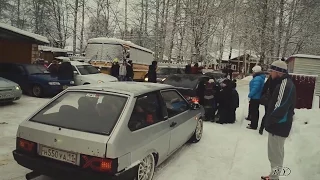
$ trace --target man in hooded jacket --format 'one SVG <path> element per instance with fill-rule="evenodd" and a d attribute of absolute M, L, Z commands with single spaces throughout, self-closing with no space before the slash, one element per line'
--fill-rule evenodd
<path fill-rule="evenodd" d="M 250 82 L 249 87 L 250 87 L 250 91 L 248 95 L 248 97 L 250 100 L 249 104 L 250 102 L 249 108 L 251 119 L 251 124 L 249 124 L 247 128 L 250 129 L 256 130 L 258 126 L 259 116 L 259 112 L 260 100 L 262 92 L 264 85 L 266 75 L 262 72 L 262 70 L 261 66 L 257 66 L 259 65 L 256 66 L 252 68 L 253 74 L 253 78 Z"/>

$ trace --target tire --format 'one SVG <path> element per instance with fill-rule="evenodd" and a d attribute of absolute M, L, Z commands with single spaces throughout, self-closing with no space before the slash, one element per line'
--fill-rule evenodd
<path fill-rule="evenodd" d="M 136 169 L 137 169 L 136 174 L 134 179 L 137 180 L 152 180 L 154 175 L 155 170 L 156 162 L 155 158 L 153 154 L 149 154 L 148 156 L 144 158 L 140 164 L 138 165 Z"/>
<path fill-rule="evenodd" d="M 196 143 L 200 141 L 202 137 L 203 131 L 203 120 L 200 118 L 197 123 L 197 125 L 193 135 L 192 136 L 189 141 L 191 143 Z"/>
<path fill-rule="evenodd" d="M 31 95 L 35 97 L 39 97 L 38 98 L 43 96 L 43 90 L 41 86 L 37 85 L 33 85 L 31 89 Z"/>

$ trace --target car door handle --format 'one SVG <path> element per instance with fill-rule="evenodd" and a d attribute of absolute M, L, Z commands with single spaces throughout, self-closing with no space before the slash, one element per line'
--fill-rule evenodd
<path fill-rule="evenodd" d="M 177 123 L 176 122 L 172 122 L 170 125 L 170 127 L 173 127 L 177 125 Z"/>

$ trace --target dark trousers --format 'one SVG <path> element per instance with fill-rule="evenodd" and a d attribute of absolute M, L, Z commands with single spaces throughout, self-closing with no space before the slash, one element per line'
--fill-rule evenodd
<path fill-rule="evenodd" d="M 214 120 L 214 108 L 212 107 L 208 108 L 210 107 L 205 107 L 205 115 L 206 121 L 210 121 Z"/>
<path fill-rule="evenodd" d="M 258 125 L 259 117 L 259 112 L 260 100 L 258 99 L 251 99 L 250 102 L 250 112 L 251 128 L 256 129 L 257 129 Z"/>
<path fill-rule="evenodd" d="M 265 106 L 265 113 L 260 126 L 260 131 L 263 131 L 264 129 L 265 121 L 267 113 L 268 108 L 269 107 Z"/>

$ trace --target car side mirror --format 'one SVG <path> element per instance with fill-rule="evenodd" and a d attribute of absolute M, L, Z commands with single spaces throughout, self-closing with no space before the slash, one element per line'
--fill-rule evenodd
<path fill-rule="evenodd" d="M 190 106 L 191 111 L 192 110 L 196 110 L 200 109 L 200 104 L 198 103 L 191 103 Z"/>
<path fill-rule="evenodd" d="M 76 76 L 78 73 L 77 71 L 73 71 L 73 72 Z"/>

